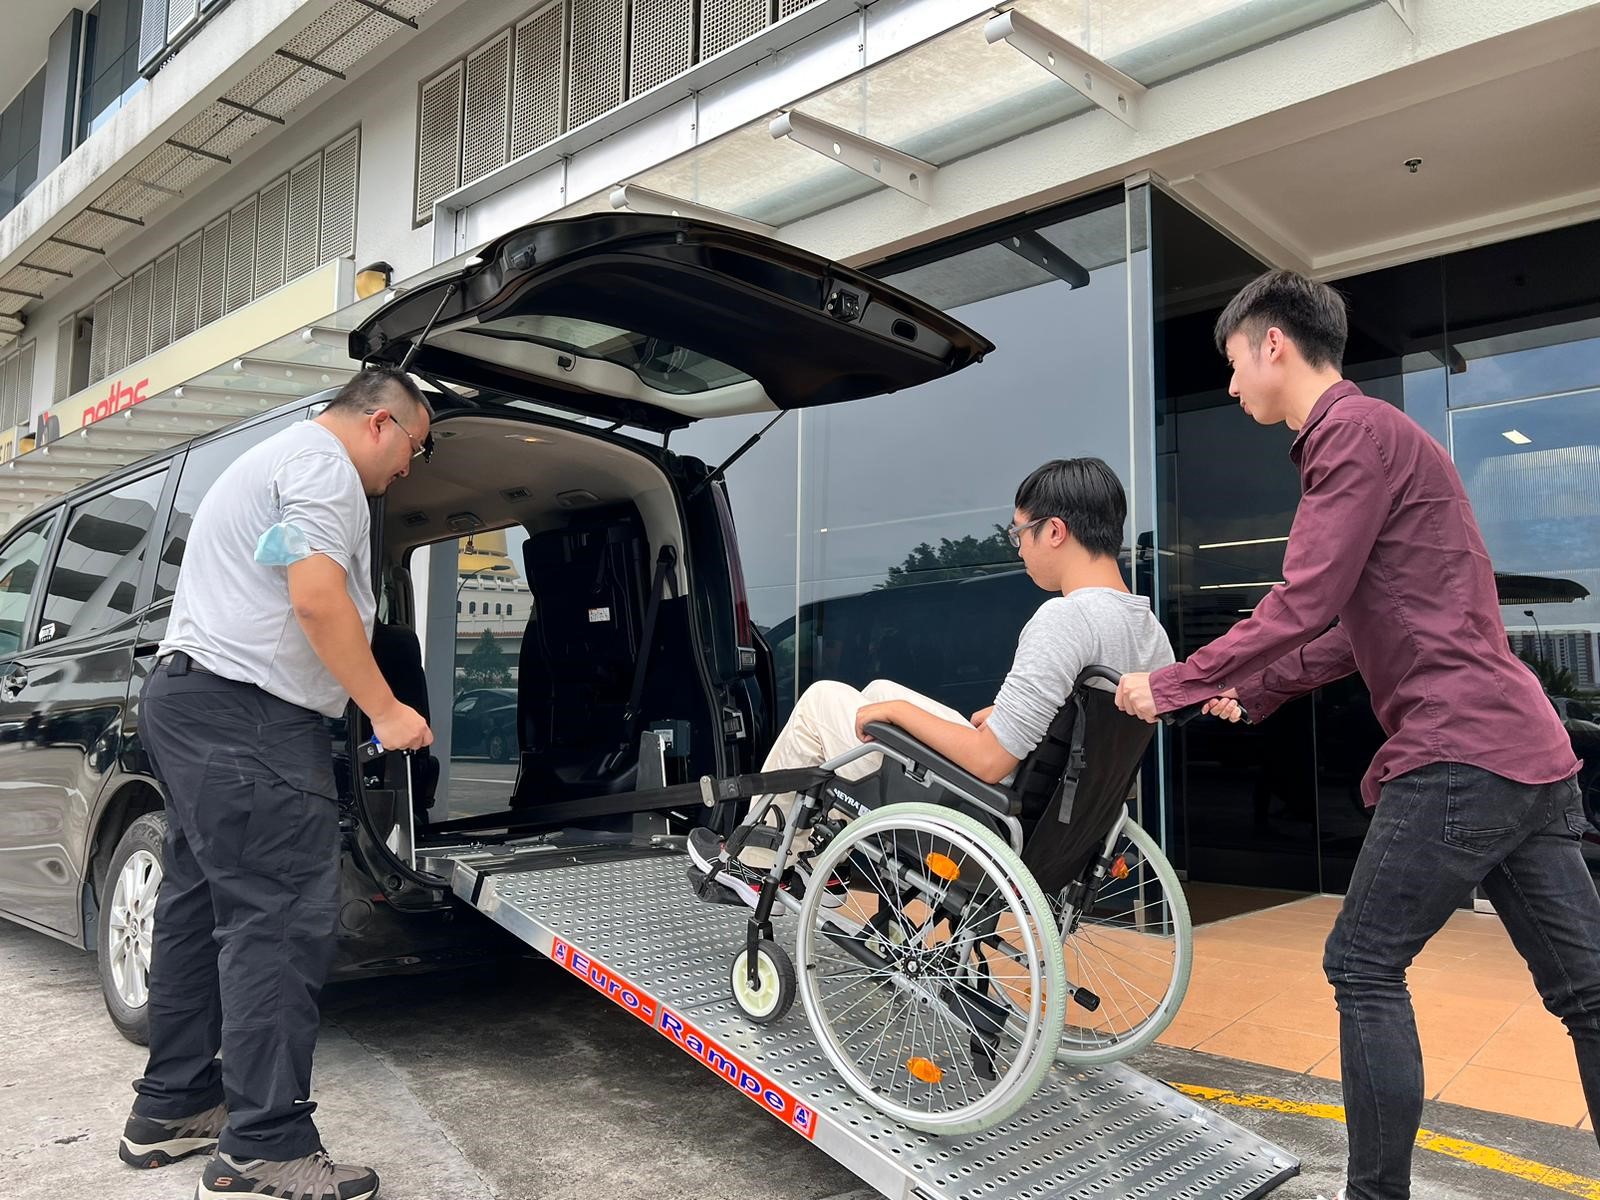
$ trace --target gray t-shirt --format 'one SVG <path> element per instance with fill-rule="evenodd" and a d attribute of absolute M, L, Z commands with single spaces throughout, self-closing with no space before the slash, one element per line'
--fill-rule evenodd
<path fill-rule="evenodd" d="M 363 484 L 343 444 L 332 432 L 312 421 L 302 421 L 247 450 L 219 478 L 200 502 L 186 547 L 167 630 L 159 652 L 186 651 L 200 666 L 225 677 L 253 684 L 274 696 L 332 717 L 341 716 L 350 697 L 313 651 L 289 603 L 286 561 L 321 552 L 345 569 L 347 589 L 370 638 L 376 609 L 371 582 L 370 514 Z"/>
<path fill-rule="evenodd" d="M 997 696 L 988 727 L 1005 750 L 1021 761 L 1036 748 L 1067 699 L 1082 668 L 1099 664 L 1121 672 L 1147 672 L 1174 662 L 1174 655 L 1168 639 L 1144 597 L 1108 588 L 1083 588 L 1045 602 L 1022 630 L 1013 664 Z M 1109 689 L 1111 684 L 1095 679 L 1091 685 Z"/>

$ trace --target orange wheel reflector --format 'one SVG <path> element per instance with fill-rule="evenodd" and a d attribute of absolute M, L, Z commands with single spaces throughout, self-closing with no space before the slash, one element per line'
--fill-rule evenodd
<path fill-rule="evenodd" d="M 938 852 L 931 852 L 925 857 L 926 864 L 932 875 L 947 882 L 956 880 L 959 876 L 960 870 L 958 864 L 950 857 Z"/>
<path fill-rule="evenodd" d="M 943 1070 L 930 1060 L 922 1057 L 912 1057 L 907 1064 L 907 1068 L 910 1074 L 919 1081 L 929 1084 L 939 1084 L 942 1080 Z"/>
<path fill-rule="evenodd" d="M 1110 873 L 1114 879 L 1121 880 L 1125 879 L 1130 875 L 1130 870 L 1125 857 L 1119 855 L 1113 863 Z"/>

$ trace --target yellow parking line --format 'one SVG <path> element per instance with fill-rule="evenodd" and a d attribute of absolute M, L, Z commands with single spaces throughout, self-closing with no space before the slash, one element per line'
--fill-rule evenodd
<path fill-rule="evenodd" d="M 1420 1148 L 1588 1200 L 1600 1200 L 1600 1180 L 1581 1176 L 1486 1146 L 1427 1130 L 1419 1130 L 1416 1144 Z M 1314 1117 L 1343 1123 L 1346 1116 L 1341 1105 L 1305 1103 L 1196 1085 L 1172 1084 L 1179 1092 L 1204 1101 L 1256 1110 Z"/>

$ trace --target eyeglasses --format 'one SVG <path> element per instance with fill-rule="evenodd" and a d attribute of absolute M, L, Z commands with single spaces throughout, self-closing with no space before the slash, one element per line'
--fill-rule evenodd
<path fill-rule="evenodd" d="M 387 413 L 391 422 L 403 433 L 414 448 L 411 456 L 413 460 L 421 457 L 425 463 L 430 461 L 434 450 L 433 438 L 431 434 L 419 442 L 390 411 L 375 409 L 364 410 L 367 415 L 371 415 L 379 411 L 383 411 Z"/>
<path fill-rule="evenodd" d="M 1021 536 L 1024 532 L 1052 519 L 1048 516 L 1039 518 L 1021 525 L 1012 524 L 1008 525 L 1005 531 L 1010 545 L 1014 548 L 1020 548 L 1021 542 Z"/>

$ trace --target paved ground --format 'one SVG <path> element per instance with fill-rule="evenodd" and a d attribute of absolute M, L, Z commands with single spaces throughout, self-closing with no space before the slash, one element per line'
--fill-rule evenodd
<path fill-rule="evenodd" d="M 484 758 L 459 758 L 452 759 L 449 789 L 451 811 L 447 814 L 436 810 L 432 815 L 434 820 L 440 821 L 506 810 L 517 774 L 517 764 L 496 763 Z"/>
<path fill-rule="evenodd" d="M 651 1196 L 663 1200 L 864 1198 L 854 1177 L 774 1122 L 632 1018 L 543 961 L 515 961 L 494 970 L 367 982 L 329 990 L 318 1060 L 317 1093 L 324 1137 L 335 1153 L 379 1166 L 387 1200 L 592 1200 Z M 0 1039 L 7 1065 L 0 1079 L 0 1189 L 8 1200 L 129 1200 L 190 1196 L 200 1167 L 190 1162 L 157 1172 L 137 1172 L 115 1160 L 115 1144 L 144 1055 L 117 1035 L 104 1016 L 91 956 L 0 921 Z M 1588 1134 L 1431 1104 L 1427 1127 L 1584 1177 L 1600 1176 L 1600 1154 Z M 1138 1065 L 1165 1080 L 1284 1099 L 1292 1106 L 1338 1102 L 1336 1084 L 1182 1051 L 1146 1055 Z M 1219 1110 L 1301 1155 L 1307 1173 L 1276 1192 L 1274 1200 L 1299 1200 L 1336 1187 L 1344 1153 L 1341 1125 L 1305 1114 L 1226 1106 Z M 1562 1194 L 1600 1197 L 1600 1182 L 1560 1190 L 1433 1153 L 1419 1152 L 1416 1200 L 1552 1200 Z"/>

